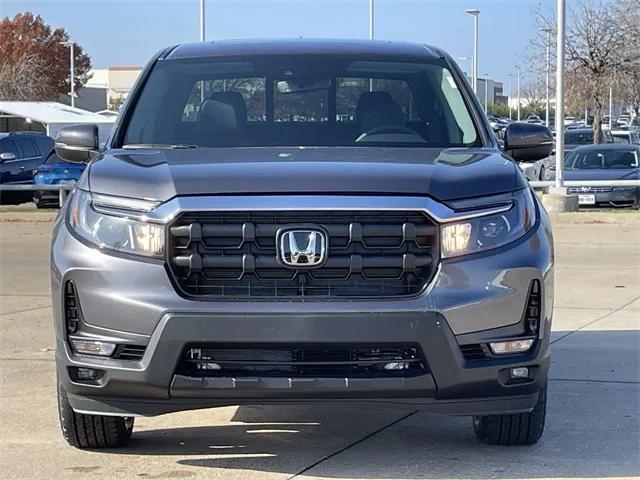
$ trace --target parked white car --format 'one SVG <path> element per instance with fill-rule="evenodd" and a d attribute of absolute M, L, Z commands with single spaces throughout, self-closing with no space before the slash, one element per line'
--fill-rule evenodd
<path fill-rule="evenodd" d="M 525 175 L 529 181 L 533 181 L 544 180 L 547 162 L 546 164 L 546 159 L 542 159 L 532 163 L 518 163 L 518 165 Z"/>

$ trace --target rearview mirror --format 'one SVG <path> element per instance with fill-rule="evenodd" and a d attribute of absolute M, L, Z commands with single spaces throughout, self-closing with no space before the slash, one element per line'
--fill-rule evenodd
<path fill-rule="evenodd" d="M 99 153 L 98 132 L 98 127 L 94 124 L 83 124 L 79 125 L 74 125 L 67 127 L 61 129 L 55 139 L 55 150 L 57 155 L 64 160 L 76 163 L 87 163 Z"/>
<path fill-rule="evenodd" d="M 554 147 L 554 140 L 550 129 L 543 125 L 515 122 L 508 125 L 505 131 L 504 140 L 505 145 L 504 148 L 505 152 L 518 162 L 532 163 L 538 160 L 548 157 L 551 153 Z"/>
<path fill-rule="evenodd" d="M 282 80 L 275 83 L 280 94 L 298 93 L 328 90 L 331 85 L 331 80 L 327 78 L 312 78 L 308 79 L 300 78 Z"/>
<path fill-rule="evenodd" d="M 14 153 L 12 152 L 2 152 L 4 153 L 0 153 L 0 163 L 4 162 L 5 161 L 10 161 L 15 159 L 16 158 Z"/>

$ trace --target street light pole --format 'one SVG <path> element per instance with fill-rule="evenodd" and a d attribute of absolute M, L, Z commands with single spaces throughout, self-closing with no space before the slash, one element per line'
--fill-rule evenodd
<path fill-rule="evenodd" d="M 557 41 L 556 64 L 556 110 L 555 119 L 556 141 L 556 166 L 555 183 L 556 193 L 564 194 L 564 174 L 563 170 L 564 162 L 564 79 L 565 53 L 565 39 L 566 17 L 566 0 L 557 0 Z"/>
<path fill-rule="evenodd" d="M 374 39 L 374 0 L 369 0 L 369 39 L 372 40 Z M 369 92 L 373 91 L 373 78 L 370 78 L 369 83 Z"/>
<path fill-rule="evenodd" d="M 609 93 L 609 128 L 610 132 L 612 130 L 613 114 L 613 99 L 612 101 L 613 95 L 613 91 L 612 86 L 610 86 Z"/>
<path fill-rule="evenodd" d="M 511 103 L 513 92 L 512 83 L 512 79 L 513 75 L 510 73 L 508 74 L 509 80 L 509 93 L 508 100 L 509 114 L 509 118 L 512 119 L 512 110 Z"/>
<path fill-rule="evenodd" d="M 60 42 L 61 45 L 70 47 L 70 103 L 71 107 L 75 107 L 75 90 L 74 59 L 75 55 L 74 46 L 73 42 L 69 41 L 64 42 Z"/>
<path fill-rule="evenodd" d="M 200 41 L 202 42 L 206 41 L 205 19 L 205 0 L 200 0 Z"/>
<path fill-rule="evenodd" d="M 199 4 L 200 8 L 200 41 L 205 43 L 206 39 L 205 13 L 205 0 L 200 0 Z M 204 102 L 205 92 L 205 85 L 204 80 L 200 80 L 200 99 L 201 103 Z"/>
<path fill-rule="evenodd" d="M 369 39 L 373 41 L 374 35 L 374 0 L 369 0 Z"/>
<path fill-rule="evenodd" d="M 473 48 L 472 71 L 472 88 L 477 95 L 478 62 L 478 17 L 481 10 L 475 9 L 467 9 L 464 11 L 474 17 L 474 43 Z"/>
<path fill-rule="evenodd" d="M 485 97 L 484 101 L 485 113 L 488 113 L 488 84 L 489 78 L 488 73 L 485 73 Z"/>
<path fill-rule="evenodd" d="M 552 28 L 543 28 L 539 31 L 545 32 L 547 34 L 546 45 L 546 100 L 545 119 L 545 123 L 547 127 L 549 127 L 550 107 L 550 56 L 551 36 Z"/>
<path fill-rule="evenodd" d="M 513 65 L 517 72 L 517 121 L 521 121 L 521 69 L 519 65 Z"/>

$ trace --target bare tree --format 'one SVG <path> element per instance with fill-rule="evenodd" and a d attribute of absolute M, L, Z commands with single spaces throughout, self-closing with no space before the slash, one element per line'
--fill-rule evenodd
<path fill-rule="evenodd" d="M 522 94 L 529 109 L 537 114 L 545 110 L 546 98 L 546 89 L 545 78 L 537 75 L 530 75 L 525 81 L 522 90 Z"/>
<path fill-rule="evenodd" d="M 620 21 L 619 24 L 622 34 L 627 39 L 627 48 L 630 50 L 635 49 L 636 53 L 630 52 L 627 54 L 628 61 L 625 65 L 623 70 L 616 80 L 616 89 L 619 93 L 620 99 L 630 105 L 634 112 L 635 116 L 640 116 L 640 55 L 637 54 L 637 37 L 640 30 L 640 0 L 619 0 L 616 4 L 617 10 L 617 15 Z"/>
<path fill-rule="evenodd" d="M 605 105 L 608 101 L 609 88 L 615 84 L 621 86 L 616 90 L 622 90 L 626 99 L 632 103 L 638 83 L 635 76 L 638 69 L 639 57 L 634 48 L 637 44 L 637 33 L 640 29 L 640 0 L 618 0 L 614 1 L 592 0 L 574 0 L 568 16 L 566 44 L 566 110 L 577 113 L 590 106 L 594 115 L 594 142 L 599 143 L 602 138 L 601 126 Z M 543 79 L 546 71 L 546 54 L 547 34 L 543 29 L 551 29 L 551 64 L 555 65 L 556 38 L 555 19 L 552 13 L 538 8 L 532 12 L 535 17 L 538 29 L 528 48 L 525 58 L 529 73 L 537 79 Z M 553 76 L 550 89 L 554 89 Z"/>
<path fill-rule="evenodd" d="M 37 73 L 42 71 L 45 67 L 45 62 L 40 56 L 33 54 L 22 56 L 18 62 L 10 62 L 3 59 L 0 63 L 0 100 L 30 100 L 43 97 L 47 93 L 47 88 L 44 81 Z"/>
<path fill-rule="evenodd" d="M 579 0 L 570 13 L 570 22 L 567 29 L 568 70 L 576 75 L 576 83 L 592 101 L 594 109 L 594 143 L 599 143 L 603 140 L 601 127 L 604 108 L 607 101 L 609 88 L 618 77 L 623 74 L 633 61 L 636 54 L 629 47 L 625 29 L 620 28 L 621 21 L 620 12 L 614 2 Z"/>
<path fill-rule="evenodd" d="M 62 28 L 53 28 L 45 23 L 44 19 L 30 12 L 16 14 L 13 19 L 6 17 L 0 20 L 0 64 L 5 70 L 5 75 L 22 69 L 37 60 L 39 68 L 31 72 L 32 80 L 28 83 L 33 86 L 32 81 L 38 82 L 43 88 L 37 90 L 38 96 L 32 96 L 25 99 L 32 100 L 49 100 L 56 99 L 60 93 L 68 93 L 70 88 L 69 82 L 70 54 L 69 48 L 60 43 L 69 41 L 69 34 Z M 78 44 L 74 42 L 74 81 L 76 89 L 82 87 L 89 78 L 89 72 L 91 68 L 90 58 Z M 0 88 L 7 90 L 14 88 L 24 90 L 20 85 L 3 85 Z M 4 76 L 5 81 L 10 84 L 15 82 L 14 78 Z M 9 100 L 20 100 L 15 97 L 8 97 Z"/>

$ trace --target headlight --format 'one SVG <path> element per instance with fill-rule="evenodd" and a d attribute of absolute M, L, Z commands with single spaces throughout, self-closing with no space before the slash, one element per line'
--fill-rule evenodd
<path fill-rule="evenodd" d="M 533 194 L 530 189 L 524 189 L 514 193 L 513 207 L 509 210 L 501 213 L 474 218 L 461 222 L 445 224 L 441 227 L 442 257 L 445 258 L 479 252 L 500 247 L 516 240 L 524 235 L 535 223 L 536 214 Z"/>
<path fill-rule="evenodd" d="M 150 210 L 149 206 L 155 206 L 155 203 L 132 199 L 130 206 L 127 199 L 97 195 L 93 199 L 92 194 L 82 190 L 76 190 L 73 195 L 69 215 L 69 223 L 77 234 L 88 241 L 102 248 L 128 253 L 156 257 L 163 256 L 164 246 L 164 227 L 160 225 L 130 218 L 124 210 Z M 110 207 L 113 212 L 105 213 Z M 94 206 L 101 206 L 98 212 Z"/>

